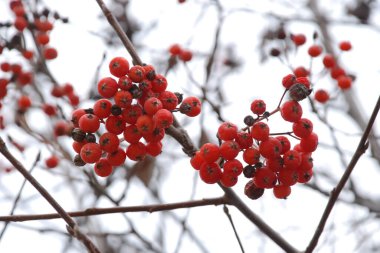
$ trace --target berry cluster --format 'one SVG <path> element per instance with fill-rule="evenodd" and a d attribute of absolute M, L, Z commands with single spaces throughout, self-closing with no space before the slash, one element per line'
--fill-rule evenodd
<path fill-rule="evenodd" d="M 73 149 L 78 153 L 74 159 L 75 164 L 79 166 L 86 164 L 94 164 L 94 169 L 96 174 L 103 177 L 109 176 L 112 172 L 114 167 L 122 165 L 127 158 L 133 161 L 140 161 L 147 155 L 156 156 L 160 154 L 162 149 L 161 141 L 165 135 L 165 129 L 173 124 L 174 118 L 172 113 L 178 111 L 190 117 L 197 116 L 201 110 L 201 101 L 195 97 L 188 97 L 182 100 L 182 95 L 166 90 L 168 83 L 164 76 L 156 73 L 153 65 L 137 65 L 130 67 L 128 60 L 122 57 L 114 57 L 109 64 L 109 70 L 113 77 L 104 77 L 97 84 L 98 91 L 102 98 L 96 101 L 91 109 L 76 109 L 72 115 L 72 121 L 75 127 L 72 132 L 73 144 Z M 102 134 L 98 131 L 103 123 L 105 130 Z M 122 140 L 118 139 L 120 135 L 124 136 Z M 123 148 L 123 141 L 127 147 Z"/>
<path fill-rule="evenodd" d="M 237 183 L 239 175 L 243 174 L 247 178 L 251 178 L 245 188 L 245 194 L 250 198 L 255 199 L 261 197 L 265 189 L 271 188 L 276 198 L 286 198 L 291 192 L 291 186 L 297 183 L 305 183 L 309 181 L 313 174 L 312 152 L 316 150 L 318 143 L 318 137 L 313 131 L 313 123 L 308 119 L 303 117 L 303 110 L 299 101 L 307 97 L 311 93 L 309 80 L 304 77 L 298 78 L 292 74 L 283 77 L 282 83 L 291 99 L 282 103 L 278 108 L 271 112 L 267 111 L 265 101 L 258 99 L 253 101 L 250 108 L 255 117 L 251 115 L 246 116 L 244 120 L 246 127 L 239 130 L 236 124 L 229 122 L 224 122 L 219 126 L 217 134 L 219 145 L 212 143 L 205 143 L 190 161 L 193 168 L 199 171 L 200 178 L 208 184 L 219 183 L 226 187 L 232 187 Z M 265 121 L 276 112 L 280 112 L 282 119 L 292 124 L 292 131 L 281 134 L 271 134 L 269 125 Z M 293 147 L 287 135 L 299 141 Z M 237 159 L 240 153 L 243 161 Z"/>

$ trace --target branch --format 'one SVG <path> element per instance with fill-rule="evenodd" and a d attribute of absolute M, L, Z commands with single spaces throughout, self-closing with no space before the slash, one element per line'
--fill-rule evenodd
<path fill-rule="evenodd" d="M 12 155 L 6 146 L 4 141 L 0 136 L 0 153 L 20 172 L 28 182 L 30 182 L 33 186 L 49 203 L 57 212 L 60 217 L 66 221 L 67 225 L 68 232 L 82 242 L 91 253 L 100 253 L 96 246 L 92 243 L 90 239 L 80 232 L 78 227 L 76 223 L 70 216 L 62 207 L 38 181 L 34 178 L 16 158 Z"/>
<path fill-rule="evenodd" d="M 332 190 L 330 198 L 316 230 L 305 252 L 306 253 L 310 253 L 314 250 L 323 231 L 326 224 L 328 218 L 343 188 L 349 179 L 350 175 L 355 167 L 359 159 L 365 152 L 369 145 L 368 139 L 371 132 L 372 127 L 380 109 L 380 95 L 375 106 L 366 128 L 356 150 L 355 154 L 353 156 L 347 168 L 336 187 Z"/>
<path fill-rule="evenodd" d="M 137 212 L 147 212 L 151 213 L 161 211 L 165 211 L 184 208 L 201 207 L 201 206 L 229 204 L 229 201 L 224 197 L 213 198 L 198 200 L 182 202 L 163 204 L 148 205 L 136 206 L 121 206 L 106 208 L 90 208 L 83 211 L 68 212 L 67 214 L 73 217 L 79 217 L 99 215 L 108 214 L 118 213 Z M 63 218 L 62 216 L 56 213 L 46 213 L 48 214 L 26 215 L 20 215 L 0 216 L 0 221 L 13 222 L 19 222 L 37 220 L 45 220 L 52 219 Z"/>

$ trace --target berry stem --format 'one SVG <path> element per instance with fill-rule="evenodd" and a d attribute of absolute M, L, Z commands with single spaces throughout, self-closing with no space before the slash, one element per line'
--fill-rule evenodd
<path fill-rule="evenodd" d="M 133 44 L 125 33 L 117 20 L 105 4 L 103 0 L 96 0 L 104 15 L 109 23 L 113 28 L 116 33 L 131 56 L 135 65 L 143 65 L 142 61 L 138 55 L 133 45 Z"/>

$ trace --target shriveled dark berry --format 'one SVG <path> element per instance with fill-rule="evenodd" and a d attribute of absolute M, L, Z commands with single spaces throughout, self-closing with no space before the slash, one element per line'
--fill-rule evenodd
<path fill-rule="evenodd" d="M 79 167 L 86 165 L 86 164 L 82 159 L 78 153 L 77 156 L 76 154 L 73 160 L 74 165 L 78 166 Z"/>
<path fill-rule="evenodd" d="M 246 178 L 252 178 L 254 175 L 256 170 L 255 167 L 256 166 L 248 165 L 243 168 L 243 173 Z"/>
<path fill-rule="evenodd" d="M 255 118 L 254 120 L 253 116 L 249 115 L 244 118 L 244 123 L 248 126 L 252 126 L 255 122 Z"/>
<path fill-rule="evenodd" d="M 251 181 L 248 181 L 246 185 L 245 184 L 244 192 L 247 197 L 254 200 L 259 198 L 264 194 L 264 190 L 263 188 L 259 188 L 254 184 L 253 180 L 249 180 Z"/>
<path fill-rule="evenodd" d="M 87 133 L 86 137 L 85 138 L 87 142 L 95 143 L 96 141 L 96 136 L 92 133 Z"/>
<path fill-rule="evenodd" d="M 113 106 L 112 104 L 111 110 L 111 114 L 115 116 L 121 115 L 122 111 L 122 110 L 118 105 L 114 104 Z"/>
<path fill-rule="evenodd" d="M 74 141 L 81 142 L 85 139 L 86 135 L 86 133 L 82 131 L 82 130 L 78 128 L 74 128 L 71 133 L 71 136 Z"/>

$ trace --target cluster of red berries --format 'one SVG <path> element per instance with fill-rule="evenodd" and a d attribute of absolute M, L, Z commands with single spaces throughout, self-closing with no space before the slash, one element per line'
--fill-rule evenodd
<path fill-rule="evenodd" d="M 140 161 L 147 155 L 156 156 L 160 154 L 162 149 L 162 140 L 165 135 L 165 130 L 173 124 L 174 119 L 173 112 L 178 111 L 190 117 L 197 116 L 201 111 L 201 101 L 195 97 L 188 97 L 182 100 L 182 95 L 166 90 L 168 83 L 164 76 L 156 73 L 153 65 L 137 65 L 130 67 L 128 60 L 122 57 L 114 57 L 109 64 L 109 70 L 113 77 L 104 77 L 97 84 L 98 91 L 102 98 L 96 101 L 91 109 L 76 109 L 72 115 L 72 121 L 75 127 L 72 132 L 73 144 L 73 149 L 78 153 L 74 159 L 75 164 L 79 166 L 86 164 L 94 164 L 95 174 L 104 177 L 111 175 L 114 167 L 122 165 L 127 158 L 133 161 Z M 127 147 L 123 148 L 119 135 L 123 136 L 123 140 Z M 106 130 L 100 134 L 99 130 L 103 123 Z M 99 139 L 95 133 L 99 133 Z"/>
<path fill-rule="evenodd" d="M 187 62 L 191 60 L 193 56 L 193 52 L 187 49 L 182 48 L 179 44 L 174 44 L 169 47 L 169 52 L 172 57 L 177 57 L 184 62 Z"/>
<path fill-rule="evenodd" d="M 236 125 L 230 122 L 223 122 L 218 129 L 217 136 L 220 141 L 219 145 L 212 143 L 207 143 L 202 146 L 191 159 L 191 164 L 199 173 L 201 179 L 208 184 L 219 183 L 226 187 L 233 187 L 241 174 L 250 179 L 245 188 L 245 193 L 249 198 L 256 199 L 262 196 L 265 189 L 271 188 L 276 198 L 286 198 L 291 192 L 291 186 L 297 183 L 305 183 L 309 181 L 313 174 L 312 152 L 316 150 L 318 143 L 318 137 L 313 131 L 313 123 L 308 119 L 303 117 L 303 112 L 299 101 L 307 97 L 310 93 L 310 84 L 307 78 L 303 77 L 299 78 L 291 74 L 284 77 L 282 82 L 291 99 L 282 103 L 279 107 L 271 113 L 267 111 L 265 101 L 258 99 L 251 102 L 251 110 L 255 117 L 248 115 L 244 120 L 246 127 L 240 130 Z M 287 122 L 292 123 L 292 131 L 279 135 L 271 135 L 269 125 L 264 121 L 276 112 L 280 112 L 282 118 Z M 291 143 L 287 135 L 297 140 L 297 144 L 292 147 Z M 237 158 L 240 152 L 243 162 Z"/>

